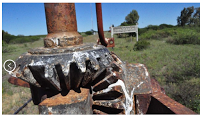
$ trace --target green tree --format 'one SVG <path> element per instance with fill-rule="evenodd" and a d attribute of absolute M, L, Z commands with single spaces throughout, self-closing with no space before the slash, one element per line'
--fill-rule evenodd
<path fill-rule="evenodd" d="M 195 8 L 195 14 L 194 12 L 193 19 L 194 25 L 200 25 L 200 7 L 196 7 L 198 8 Z"/>
<path fill-rule="evenodd" d="M 123 21 L 125 22 L 122 22 L 120 26 L 128 26 L 127 22 Z"/>
<path fill-rule="evenodd" d="M 94 34 L 90 31 L 86 31 L 85 34 L 87 35 L 91 35 Z"/>
<path fill-rule="evenodd" d="M 7 32 L 3 30 L 2 31 L 2 40 L 7 43 L 9 43 L 13 38 L 14 40 L 15 36 L 10 34 Z"/>
<path fill-rule="evenodd" d="M 132 10 L 125 18 L 125 20 L 126 21 L 122 22 L 120 26 L 125 26 L 136 25 L 138 23 L 139 17 L 138 12 L 136 10 Z M 133 33 L 128 33 L 130 37 L 131 35 L 134 36 L 137 34 Z"/>
<path fill-rule="evenodd" d="M 177 20 L 177 24 L 180 26 L 184 26 L 188 24 L 191 24 L 192 20 L 193 20 L 192 17 L 191 17 L 194 11 L 194 7 L 192 6 L 193 7 L 184 8 L 181 12 L 181 16 L 178 16 Z"/>
<path fill-rule="evenodd" d="M 125 22 L 121 23 L 121 26 L 136 25 L 138 23 L 139 17 L 138 12 L 136 10 L 132 10 L 125 18 Z"/>

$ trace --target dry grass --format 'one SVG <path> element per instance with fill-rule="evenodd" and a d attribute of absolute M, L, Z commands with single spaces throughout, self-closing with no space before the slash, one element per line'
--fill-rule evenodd
<path fill-rule="evenodd" d="M 26 88 L 13 85 L 7 82 L 8 78 L 8 77 L 4 78 L 3 79 L 3 83 L 2 100 L 2 114 L 12 114 L 20 107 L 25 103 L 31 98 L 31 94 L 29 88 Z M 25 107 L 22 111 L 21 110 L 19 114 L 38 114 L 38 111 L 37 106 L 33 105 L 32 101 L 31 103 L 29 103 L 27 107 Z"/>
<path fill-rule="evenodd" d="M 88 43 L 89 42 L 96 43 L 98 38 L 99 38 L 97 33 L 96 35 L 92 35 L 86 36 L 83 37 L 83 43 Z"/>

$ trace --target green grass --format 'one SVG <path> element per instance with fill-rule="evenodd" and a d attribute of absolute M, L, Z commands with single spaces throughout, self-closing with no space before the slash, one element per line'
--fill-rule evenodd
<path fill-rule="evenodd" d="M 8 82 L 9 74 L 3 69 L 3 65 L 2 67 L 2 114 L 12 114 L 28 100 L 31 96 L 30 90 L 31 89 L 18 86 L 13 85 L 9 83 Z M 26 52 L 31 48 L 42 47 L 43 45 L 43 41 L 41 38 L 40 40 L 33 42 L 29 43 L 17 44 L 9 44 L 9 46 L 15 48 L 15 50 L 8 53 L 2 53 L 2 66 L 4 62 L 5 61 L 8 59 L 11 59 L 15 61 L 20 55 Z M 37 108 L 39 108 L 31 102 L 18 114 L 26 114 L 24 113 L 31 114 L 37 114 L 39 113 Z"/>
<path fill-rule="evenodd" d="M 200 114 L 200 73 L 199 75 L 200 67 L 200 45 L 194 45 L 190 44 L 182 45 L 176 45 L 165 42 L 170 37 L 160 38 L 144 39 L 151 43 L 148 48 L 141 51 L 134 51 L 133 48 L 136 41 L 135 36 L 131 42 L 130 37 L 122 38 L 117 38 L 117 35 L 114 35 L 115 41 L 115 48 L 108 48 L 115 53 L 124 61 L 131 63 L 140 63 L 145 64 L 152 78 L 156 78 L 161 85 L 165 90 L 168 95 L 172 98 L 188 107 L 194 111 Z M 3 75 L 2 84 L 2 114 L 12 114 L 21 106 L 32 96 L 28 88 L 19 87 L 8 83 L 7 81 L 9 76 L 5 76 L 8 75 L 2 67 L 2 77 Z M 10 46 L 17 49 L 8 53 L 3 53 L 2 60 L 2 65 L 5 60 L 10 59 L 16 60 L 22 53 L 27 52 L 30 48 L 43 47 L 43 40 L 39 40 L 32 43 L 18 44 L 10 44 Z M 25 108 L 24 108 L 21 114 L 38 114 L 37 106 L 34 106 L 32 102 Z M 98 34 L 95 35 L 83 36 L 83 43 L 91 42 L 96 43 L 96 39 L 98 39 Z M 105 32 L 105 37 L 109 38 L 111 37 L 109 32 Z M 148 34 L 155 33 L 157 31 L 153 31 L 150 33 L 147 31 Z M 142 40 L 142 35 L 140 35 L 138 40 Z M 166 29 L 162 29 L 169 32 L 173 29 L 168 30 Z M 185 30 L 183 29 L 177 29 L 180 30 Z M 143 34 L 146 35 L 146 33 Z"/>
<path fill-rule="evenodd" d="M 152 78 L 156 78 L 169 96 L 180 103 L 181 103 L 196 112 L 200 114 L 200 96 L 195 96 L 200 94 L 200 58 L 200 45 L 194 45 L 190 44 L 182 45 L 177 45 L 166 43 L 167 38 L 158 39 L 160 40 L 155 39 L 147 40 L 150 42 L 150 46 L 146 49 L 141 51 L 134 51 L 133 48 L 136 42 L 135 38 L 133 42 L 124 38 L 118 38 L 115 35 L 115 48 L 110 50 L 117 54 L 122 60 L 131 63 L 140 63 L 145 64 Z M 180 98 L 177 97 L 177 93 L 178 95 Z M 140 35 L 139 38 L 140 41 Z"/>

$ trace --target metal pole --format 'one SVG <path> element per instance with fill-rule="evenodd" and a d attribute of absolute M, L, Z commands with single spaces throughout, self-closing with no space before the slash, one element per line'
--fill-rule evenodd
<path fill-rule="evenodd" d="M 101 44 L 105 46 L 106 48 L 107 46 L 107 45 L 106 41 L 104 37 L 103 25 L 102 16 L 102 10 L 101 3 L 96 3 L 96 9 L 97 19 L 98 31 L 99 37 Z"/>
<path fill-rule="evenodd" d="M 77 32 L 77 27 L 76 16 L 75 7 L 74 3 L 45 3 L 45 9 L 47 28 L 48 34 L 44 40 L 44 43 L 45 47 L 64 47 L 74 45 L 78 45 L 83 43 L 83 39 L 81 35 Z"/>

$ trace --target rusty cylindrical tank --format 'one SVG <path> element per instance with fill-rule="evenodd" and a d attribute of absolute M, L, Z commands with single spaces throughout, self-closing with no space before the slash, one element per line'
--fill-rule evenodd
<path fill-rule="evenodd" d="M 78 45 L 83 43 L 83 39 L 81 35 L 77 32 L 77 25 L 76 18 L 75 7 L 74 3 L 45 3 L 45 9 L 47 28 L 48 34 L 44 40 L 44 46 L 47 47 L 64 47 L 74 45 Z"/>

